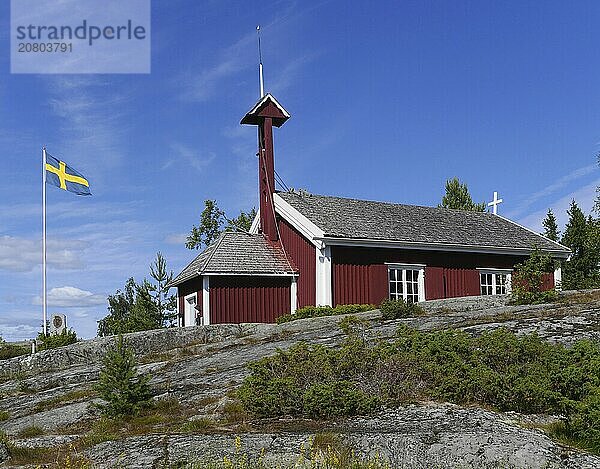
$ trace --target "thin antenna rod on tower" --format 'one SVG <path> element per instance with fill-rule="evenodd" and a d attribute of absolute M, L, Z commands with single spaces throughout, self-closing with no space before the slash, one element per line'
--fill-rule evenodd
<path fill-rule="evenodd" d="M 259 70 L 260 92 L 260 97 L 263 98 L 264 96 L 264 87 L 263 68 L 262 59 L 261 44 L 260 29 L 260 25 L 257 25 L 256 29 L 257 31 L 258 40 L 259 62 Z"/>

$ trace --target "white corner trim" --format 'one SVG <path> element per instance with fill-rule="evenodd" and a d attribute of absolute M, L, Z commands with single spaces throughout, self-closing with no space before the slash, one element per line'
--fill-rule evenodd
<path fill-rule="evenodd" d="M 297 309 L 297 280 L 296 276 L 291 278 L 290 293 L 290 313 L 294 315 Z"/>
<path fill-rule="evenodd" d="M 260 210 L 257 210 L 256 215 L 252 222 L 249 232 L 251 234 L 258 234 L 258 232 L 260 225 Z"/>
<path fill-rule="evenodd" d="M 209 276 L 203 275 L 202 303 L 203 321 L 203 325 L 210 325 L 210 285 Z"/>
<path fill-rule="evenodd" d="M 332 306 L 332 273 L 331 250 L 330 246 L 325 246 L 321 249 L 316 249 L 316 306 Z"/>
<path fill-rule="evenodd" d="M 323 246 L 323 243 L 314 238 L 324 238 L 324 233 L 321 229 L 288 203 L 276 193 L 274 195 L 274 203 L 277 214 L 278 213 L 314 245 L 319 248 Z"/>
<path fill-rule="evenodd" d="M 557 263 L 557 265 L 554 271 L 554 284 L 555 288 L 558 292 L 562 290 L 562 267 L 560 263 Z"/>

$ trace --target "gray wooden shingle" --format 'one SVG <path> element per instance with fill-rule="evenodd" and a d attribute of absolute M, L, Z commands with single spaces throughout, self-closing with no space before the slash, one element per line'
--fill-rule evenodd
<path fill-rule="evenodd" d="M 545 251 L 561 255 L 569 254 L 569 249 L 502 217 L 487 213 L 379 202 L 292 192 L 281 192 L 277 194 L 321 229 L 327 237 L 390 241 L 456 246 L 484 247 L 506 249 L 530 249 L 535 245 Z"/>
<path fill-rule="evenodd" d="M 225 232 L 208 247 L 195 258 L 169 285 L 174 286 L 205 273 L 238 274 L 254 275 L 259 274 L 289 274 L 294 273 L 294 267 L 288 262 L 280 244 L 270 244 L 260 233 L 255 235 L 241 232 Z"/>

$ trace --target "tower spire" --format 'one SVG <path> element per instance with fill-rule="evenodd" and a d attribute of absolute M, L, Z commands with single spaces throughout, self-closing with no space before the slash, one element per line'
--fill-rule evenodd
<path fill-rule="evenodd" d="M 260 25 L 257 25 L 256 29 L 257 31 L 258 42 L 259 62 L 259 72 L 260 94 L 260 98 L 264 98 L 264 83 L 263 70 L 262 57 L 261 44 L 260 29 Z"/>

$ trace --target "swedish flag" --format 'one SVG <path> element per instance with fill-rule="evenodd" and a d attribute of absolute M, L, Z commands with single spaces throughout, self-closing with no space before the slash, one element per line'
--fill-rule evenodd
<path fill-rule="evenodd" d="M 46 162 L 45 166 L 46 170 L 46 183 L 54 185 L 64 190 L 80 195 L 91 195 L 88 180 L 80 173 L 67 165 L 62 161 L 60 161 L 46 153 Z"/>

